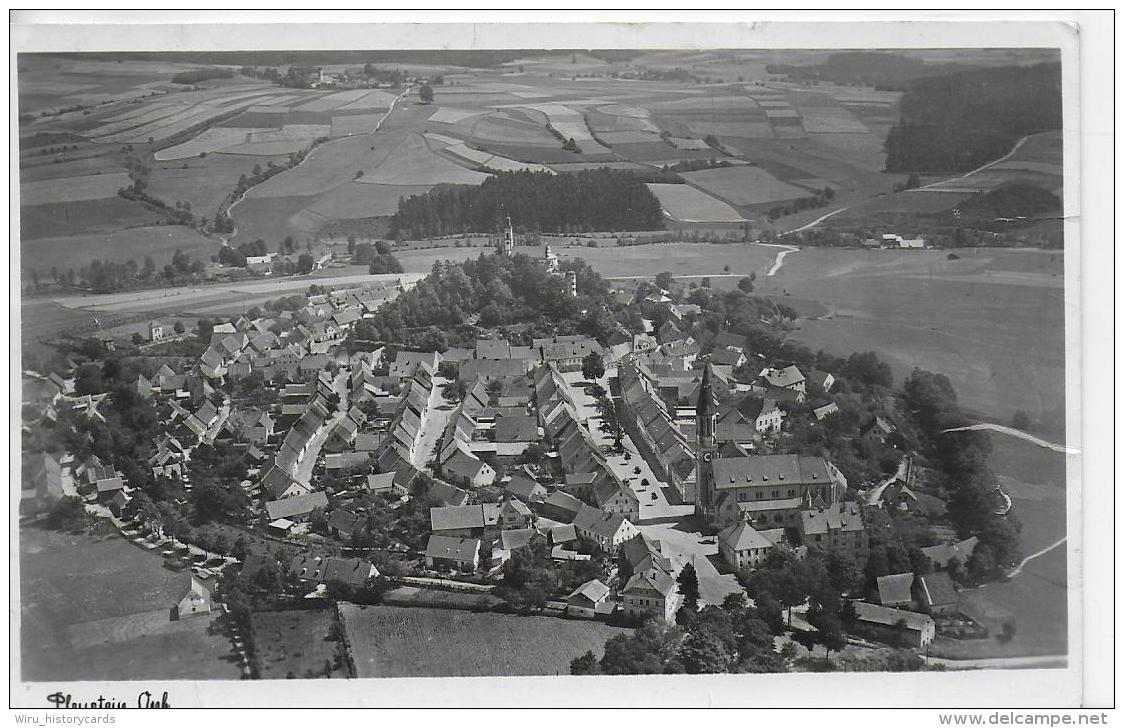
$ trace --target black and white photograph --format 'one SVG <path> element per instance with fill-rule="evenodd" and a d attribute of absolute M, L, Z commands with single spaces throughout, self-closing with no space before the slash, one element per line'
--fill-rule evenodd
<path fill-rule="evenodd" d="M 393 26 L 268 25 L 178 28 L 153 12 L 146 25 L 14 25 L 11 65 L 10 643 L 13 705 L 38 709 L 242 706 L 355 706 L 363 693 L 424 704 L 508 704 L 523 684 L 544 686 L 537 707 L 582 706 L 582 690 L 603 690 L 597 705 L 638 705 L 624 687 L 669 686 L 665 699 L 692 703 L 714 680 L 732 705 L 1038 705 L 1081 709 L 1086 629 L 1111 631 L 1111 613 L 1091 614 L 1081 586 L 1113 574 L 1089 572 L 1083 520 L 1112 513 L 1112 479 L 1083 483 L 1083 398 L 1112 392 L 1112 381 L 1082 379 L 1083 321 L 1112 316 L 1082 297 L 1081 154 L 1077 25 L 1034 21 L 1007 35 L 1001 23 L 843 23 L 853 34 L 815 22 L 622 26 L 592 24 Z"/>

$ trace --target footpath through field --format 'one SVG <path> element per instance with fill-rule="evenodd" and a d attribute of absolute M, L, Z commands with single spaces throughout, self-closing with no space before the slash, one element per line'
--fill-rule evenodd
<path fill-rule="evenodd" d="M 782 250 L 778 254 L 773 265 L 766 275 L 773 276 L 782 268 L 784 258 L 791 253 L 799 251 L 798 247 L 778 244 L 764 243 L 757 243 L 755 244 L 767 247 L 781 248 Z"/>
<path fill-rule="evenodd" d="M 993 431 L 1012 436 L 1024 440 L 1040 447 L 1046 448 L 1064 454 L 1080 454 L 1078 449 L 1052 443 L 1020 430 L 1000 424 L 990 423 L 980 423 L 972 425 L 946 429 L 941 432 L 982 431 Z"/>
<path fill-rule="evenodd" d="M 1026 564 L 1032 560 L 1046 554 L 1065 543 L 1068 539 L 1064 537 L 1054 543 L 1026 557 L 1017 565 L 1015 569 L 1007 574 L 1008 579 L 1019 575 Z"/>

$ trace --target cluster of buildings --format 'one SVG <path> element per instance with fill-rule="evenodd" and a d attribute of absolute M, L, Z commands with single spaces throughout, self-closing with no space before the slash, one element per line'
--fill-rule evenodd
<path fill-rule="evenodd" d="M 288 539 L 305 530 L 314 513 L 324 513 L 329 535 L 348 542 L 366 528 L 366 515 L 349 504 L 348 493 L 369 492 L 390 494 L 393 509 L 411 497 L 411 484 L 421 468 L 432 471 L 430 533 L 421 556 L 429 569 L 457 574 L 494 573 L 519 550 L 544 543 L 556 562 L 587 560 L 595 550 L 620 558 L 620 579 L 585 582 L 566 597 L 567 610 L 575 616 L 602 617 L 614 612 L 671 621 L 682 600 L 676 585 L 682 558 L 640 531 L 641 505 L 636 490 L 612 469 L 565 373 L 578 371 L 591 353 L 617 369 L 612 387 L 623 429 L 655 476 L 681 505 L 689 504 L 716 541 L 720 557 L 738 572 L 759 568 L 776 549 L 819 554 L 845 553 L 864 564 L 869 548 L 863 507 L 911 502 L 908 487 L 882 488 L 872 502 L 846 499 L 848 480 L 827 458 L 789 454 L 758 454 L 785 423 L 787 404 L 812 400 L 814 417 L 821 421 L 840 410 L 828 395 L 835 383 L 831 374 L 757 362 L 741 337 L 723 331 L 713 339 L 705 366 L 696 367 L 702 346 L 689 334 L 699 307 L 675 302 L 656 289 L 635 303 L 643 313 L 664 322 L 641 334 L 618 332 L 604 345 L 580 335 L 534 339 L 528 347 L 491 337 L 443 352 L 348 352 L 344 343 L 353 327 L 399 291 L 378 285 L 308 296 L 304 307 L 265 318 L 216 324 L 205 352 L 184 372 L 165 364 L 152 377 L 138 377 L 135 390 L 155 406 L 161 426 L 148 465 L 156 477 L 185 479 L 194 447 L 224 441 L 245 449 L 254 463 L 244 488 L 276 537 Z M 923 645 L 933 638 L 933 615 L 955 608 L 956 593 L 945 571 L 924 575 L 900 574 L 878 579 L 878 603 L 856 603 L 859 623 L 873 637 L 907 634 L 909 644 Z M 362 559 L 300 557 L 287 567 L 290 577 L 318 589 L 335 580 L 358 586 L 378 572 Z M 120 474 L 93 456 L 71 467 L 77 492 L 119 510 L 129 503 L 128 486 Z M 66 475 L 57 459 L 43 453 L 26 461 L 21 512 L 33 515 L 61 495 Z M 55 378 L 34 379 L 50 408 L 69 407 L 94 419 L 105 394 L 75 397 L 71 383 Z M 222 386 L 256 376 L 274 394 L 249 407 L 224 392 Z M 934 547 L 925 553 L 940 570 L 971 557 L 972 540 Z M 897 432 L 892 422 L 879 416 L 860 433 L 869 444 L 885 445 Z M 179 606 L 184 615 L 202 610 L 210 595 L 193 584 Z M 576 281 L 547 246 L 541 263 L 551 274 L 566 275 L 576 296 Z M 446 403 L 437 381 L 451 380 L 462 394 L 454 405 Z M 522 464 L 531 445 L 545 446 L 546 465 Z M 270 566 L 271 558 L 250 557 L 243 568 L 250 574 Z M 333 476 L 333 499 L 312 475 L 315 471 Z M 162 324 L 153 321 L 148 330 L 154 342 L 167 336 Z M 511 252 L 515 238 L 509 223 L 501 250 Z"/>
<path fill-rule="evenodd" d="M 863 241 L 863 246 L 867 248 L 896 249 L 925 249 L 925 239 L 921 237 L 913 238 L 907 238 L 895 233 L 886 233 L 877 238 L 868 238 Z"/>

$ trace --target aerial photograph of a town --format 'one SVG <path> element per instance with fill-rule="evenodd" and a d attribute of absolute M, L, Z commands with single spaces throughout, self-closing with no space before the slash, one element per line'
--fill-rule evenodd
<path fill-rule="evenodd" d="M 1067 608 L 1067 437 L 1062 65 L 1057 48 L 725 50 L 715 49 L 401 50 L 19 53 L 12 78 L 18 83 L 19 347 L 18 457 L 18 567 L 18 670 L 22 682 L 162 680 L 209 681 L 505 676 L 888 672 L 1066 668 L 1072 655 Z"/>

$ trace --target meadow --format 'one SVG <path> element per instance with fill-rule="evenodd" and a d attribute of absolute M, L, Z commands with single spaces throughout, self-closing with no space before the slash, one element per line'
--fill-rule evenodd
<path fill-rule="evenodd" d="M 543 617 L 471 612 L 449 609 L 404 608 L 382 606 L 374 607 L 340 604 L 340 612 L 359 677 L 418 677 L 568 675 L 570 661 L 590 650 L 600 656 L 607 638 L 629 631 L 595 622 Z"/>
<path fill-rule="evenodd" d="M 665 215 L 678 222 L 740 222 L 745 220 L 734 208 L 696 188 L 685 184 L 648 184 L 649 188 L 659 201 Z"/>
<path fill-rule="evenodd" d="M 964 408 L 1005 424 L 1020 409 L 1044 424 L 1061 422 L 1064 409 L 1064 292 L 1061 286 L 1062 254 L 1043 251 L 986 249 L 959 250 L 962 259 L 949 261 L 941 251 L 867 251 L 805 248 L 786 257 L 782 269 L 773 277 L 758 277 L 757 290 L 764 293 L 788 294 L 821 302 L 832 312 L 830 317 L 802 321 L 791 336 L 808 347 L 845 355 L 855 351 L 874 350 L 891 365 L 896 381 L 901 382 L 915 366 L 948 375 Z"/>
<path fill-rule="evenodd" d="M 1066 654 L 1068 639 L 1067 545 L 1063 545 L 1027 562 L 1016 577 L 964 593 L 966 600 L 972 603 L 993 605 L 1015 615 L 1017 627 L 1015 639 L 1005 643 L 993 638 L 985 640 L 941 643 L 932 650 L 933 654 L 960 658 Z M 1022 551 L 1028 556 L 1052 545 L 1067 534 L 1066 498 L 1078 496 L 1067 492 L 1067 458 L 1073 458 L 1007 435 L 993 432 L 988 434 L 993 450 L 988 464 L 1012 499 L 1012 513 L 1022 525 L 1021 535 Z"/>
<path fill-rule="evenodd" d="M 332 667 L 330 678 L 347 678 L 346 665 L 336 665 L 339 645 L 338 634 L 334 629 L 336 622 L 334 610 L 330 608 L 316 609 L 296 609 L 280 611 L 258 611 L 253 614 L 253 628 L 261 666 L 261 679 L 312 678 L 323 678 L 326 663 Z"/>
<path fill-rule="evenodd" d="M 681 175 L 690 182 L 717 197 L 736 205 L 745 206 L 779 202 L 809 196 L 809 190 L 782 182 L 765 170 L 755 166 L 739 165 L 739 166 L 685 173 Z"/>
<path fill-rule="evenodd" d="M 43 279 L 49 278 L 48 272 L 56 267 L 63 272 L 70 268 L 78 269 L 96 259 L 109 260 L 122 263 L 131 260 L 142 267 L 145 257 L 151 256 L 158 268 L 170 262 L 175 251 L 181 250 L 197 260 L 209 261 L 211 255 L 217 253 L 219 246 L 217 241 L 203 237 L 195 229 L 176 225 L 158 225 L 149 227 L 137 227 L 103 233 L 93 233 L 39 238 L 21 250 L 21 266 L 38 270 Z"/>
<path fill-rule="evenodd" d="M 212 633 L 210 616 L 169 622 L 169 611 L 188 586 L 188 574 L 165 569 L 159 556 L 143 550 L 115 535 L 103 537 L 57 533 L 24 526 L 20 531 L 20 639 L 21 673 L 24 680 L 240 679 L 241 671 L 228 638 L 220 632 Z"/>

